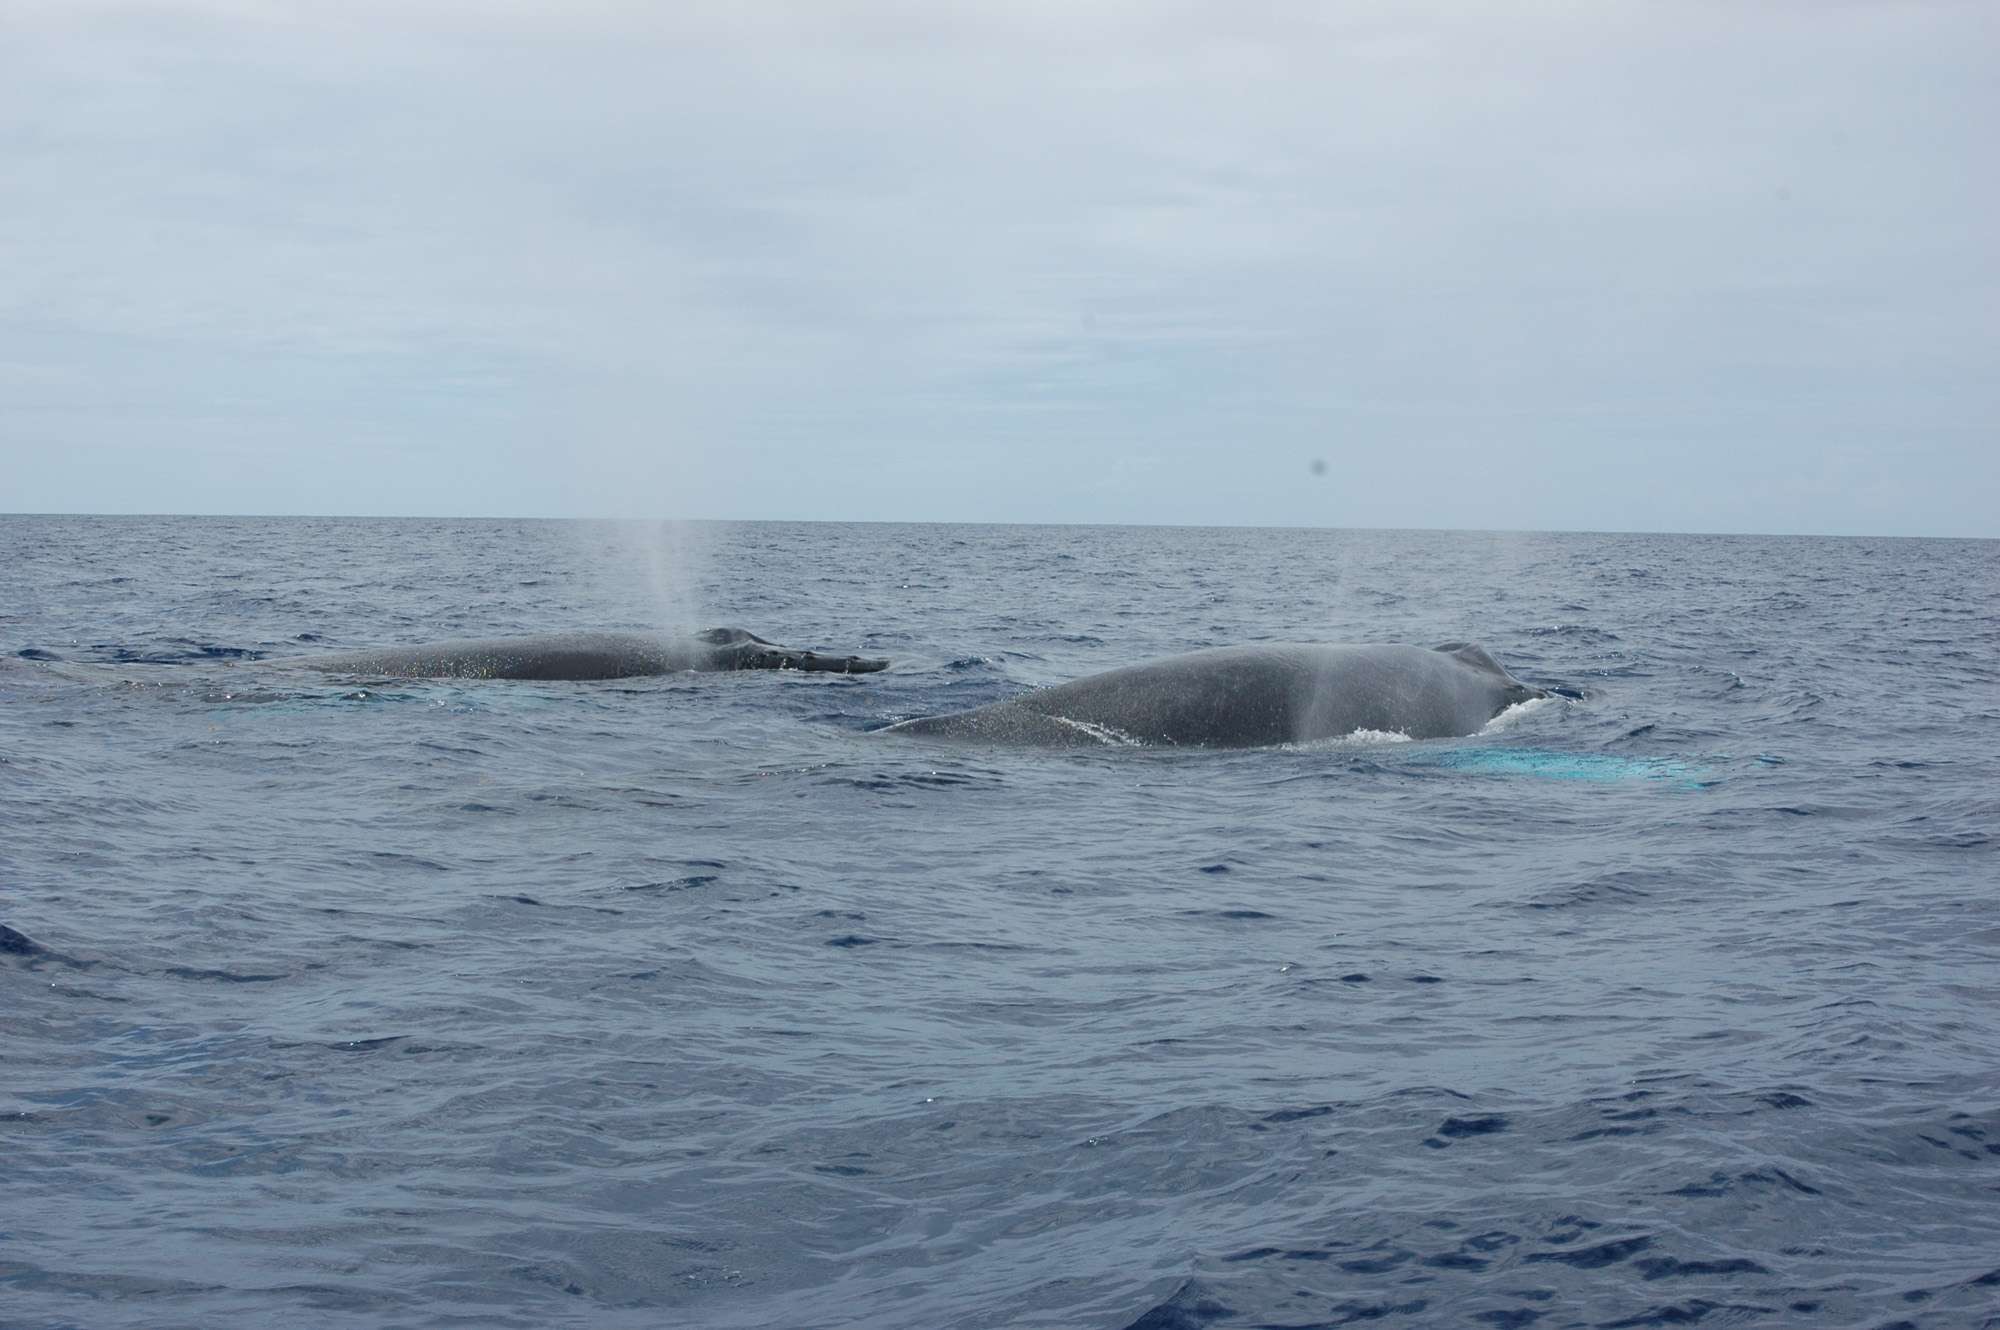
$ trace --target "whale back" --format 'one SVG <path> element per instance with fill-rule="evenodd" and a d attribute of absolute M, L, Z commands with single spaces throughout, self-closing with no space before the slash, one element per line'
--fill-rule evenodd
<path fill-rule="evenodd" d="M 616 679 L 692 671 L 779 670 L 856 673 L 885 669 L 887 660 L 841 655 L 827 655 L 780 646 L 739 628 L 718 628 L 684 637 L 637 633 L 570 633 L 508 638 L 473 639 L 344 652 L 272 662 L 336 672 L 398 678 L 443 677 L 551 681 Z"/>
<path fill-rule="evenodd" d="M 1034 693 L 1020 700 L 1020 710 L 1098 730 L 1136 742 L 1208 747 L 1264 746 L 1295 741 L 1300 720 L 1300 681 L 1312 667 L 1299 648 L 1280 643 L 1217 648 L 1113 670 Z"/>
<path fill-rule="evenodd" d="M 1511 676 L 1499 662 L 1481 645 L 1468 642 L 1451 642 L 1434 646 L 1433 650 L 1450 656 L 1468 666 L 1511 680 Z"/>
<path fill-rule="evenodd" d="M 1434 649 L 1409 645 L 1261 643 L 1211 649 L 1112 670 L 964 713 L 903 722 L 896 731 L 1037 746 L 1074 746 L 1121 742 L 1196 747 L 1250 747 L 1312 741 L 1374 731 L 1430 738 L 1472 734 L 1511 703 L 1539 693 L 1517 681 L 1477 644 L 1454 643 Z"/>
<path fill-rule="evenodd" d="M 1505 691 L 1507 705 L 1551 696 L 1550 690 L 1524 683 L 1502 665 L 1482 646 L 1472 643 L 1447 643 L 1433 649 L 1446 654 L 1462 663 L 1495 679 Z"/>
<path fill-rule="evenodd" d="M 1417 740 L 1473 734 L 1518 698 L 1522 686 L 1482 647 L 1469 643 L 1451 643 L 1433 649 L 1393 644 L 1320 648 L 1310 686 L 1311 699 L 1300 716 L 1297 738 L 1302 741 L 1342 737 L 1362 732 L 1401 734 Z"/>

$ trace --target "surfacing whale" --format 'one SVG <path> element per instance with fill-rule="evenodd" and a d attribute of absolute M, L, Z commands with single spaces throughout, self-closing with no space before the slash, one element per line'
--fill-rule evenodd
<path fill-rule="evenodd" d="M 1549 695 L 1514 678 L 1480 646 L 1462 642 L 1427 648 L 1409 645 L 1326 645 L 1271 643 L 1210 649 L 1109 671 L 962 713 L 908 720 L 886 728 L 891 733 L 1017 745 L 1087 747 L 1124 743 L 1221 748 L 1268 746 L 1347 736 L 1362 731 L 1399 733 L 1417 739 L 1472 735 L 1513 703 Z"/>
<path fill-rule="evenodd" d="M 449 641 L 416 646 L 379 648 L 273 660 L 265 663 L 310 668 L 329 672 L 399 678 L 434 677 L 536 680 L 600 680 L 694 671 L 779 670 L 862 674 L 885 669 L 889 660 L 851 655 L 830 655 L 781 646 L 737 628 L 719 628 L 681 637 L 634 633 L 572 633 L 506 638 Z"/>

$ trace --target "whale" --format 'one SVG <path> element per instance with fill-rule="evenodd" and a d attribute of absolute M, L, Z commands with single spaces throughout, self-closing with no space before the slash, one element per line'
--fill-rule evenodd
<path fill-rule="evenodd" d="M 719 628 L 682 636 L 635 633 L 571 633 L 446 641 L 421 645 L 374 648 L 265 660 L 267 666 L 311 668 L 323 672 L 393 678 L 451 678 L 565 681 L 607 680 L 695 671 L 783 670 L 851 674 L 881 671 L 890 663 L 887 659 L 801 650 L 774 643 L 739 628 Z"/>
<path fill-rule="evenodd" d="M 1394 733 L 1418 740 L 1475 734 L 1510 705 L 1549 695 L 1548 691 L 1520 681 L 1476 643 L 1455 642 L 1442 645 L 1258 643 L 1209 649 L 1112 670 L 959 713 L 906 720 L 884 728 L 884 733 L 1001 745 L 1078 748 L 1125 744 L 1201 748 L 1248 748 L 1300 743 L 1370 732 Z"/>

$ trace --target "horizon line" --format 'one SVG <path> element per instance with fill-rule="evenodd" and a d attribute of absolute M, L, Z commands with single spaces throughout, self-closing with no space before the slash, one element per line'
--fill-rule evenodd
<path fill-rule="evenodd" d="M 1656 528 L 1574 528 L 1312 525 L 1278 522 L 1174 522 L 959 519 L 816 518 L 782 517 L 645 517 L 594 515 L 559 515 L 188 512 L 67 512 L 0 509 L 0 518 L 53 519 L 219 519 L 283 521 L 542 522 L 671 525 L 716 525 L 789 524 L 877 526 L 1103 527 L 1144 529 L 1394 532 L 1482 535 L 1690 536 L 1771 539 L 1856 539 L 1978 541 L 2000 540 L 2000 535 L 1863 531 L 1751 531 Z"/>

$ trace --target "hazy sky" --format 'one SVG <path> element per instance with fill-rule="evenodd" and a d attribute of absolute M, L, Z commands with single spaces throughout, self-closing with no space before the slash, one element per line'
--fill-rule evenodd
<path fill-rule="evenodd" d="M 0 5 L 0 510 L 1103 521 L 2000 535 L 2000 4 L 1813 0 L 1530 3 L 605 3 L 5 0 Z"/>

